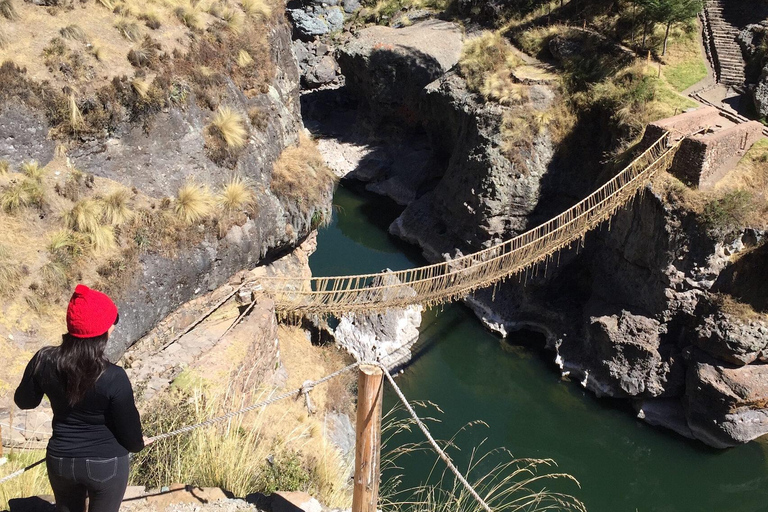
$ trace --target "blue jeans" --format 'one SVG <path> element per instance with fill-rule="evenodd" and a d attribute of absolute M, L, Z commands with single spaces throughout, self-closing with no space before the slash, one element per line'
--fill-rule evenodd
<path fill-rule="evenodd" d="M 127 485 L 129 473 L 129 456 L 106 458 L 61 458 L 48 455 L 46 460 L 49 478 L 55 497 L 57 512 L 85 512 L 86 495 L 89 500 L 88 512 L 117 512 L 123 499 Z"/>

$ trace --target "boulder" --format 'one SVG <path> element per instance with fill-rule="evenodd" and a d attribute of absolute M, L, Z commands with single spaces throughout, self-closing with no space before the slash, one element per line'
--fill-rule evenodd
<path fill-rule="evenodd" d="M 305 492 L 294 491 L 290 492 L 284 491 L 280 491 L 271 495 L 271 512 L 322 512 L 323 508 L 317 500 Z"/>
<path fill-rule="evenodd" d="M 758 117 L 763 118 L 768 117 L 768 65 L 762 71 L 753 91 L 753 97 L 758 116 Z"/>
<path fill-rule="evenodd" d="M 688 369 L 685 401 L 688 423 L 694 436 L 709 445 L 720 448 L 732 446 L 750 441 L 768 433 L 768 365 L 749 365 L 738 367 L 730 367 L 722 365 L 707 355 L 697 351 Z"/>
<path fill-rule="evenodd" d="M 379 361 L 390 369 L 394 369 L 408 362 L 411 357 L 410 349 L 418 339 L 421 320 L 422 305 L 415 305 L 404 308 L 392 308 L 380 313 L 363 314 L 353 313 L 344 314 L 334 332 L 335 340 L 358 360 L 367 361 Z M 416 294 L 412 288 L 401 290 L 384 291 L 384 293 L 399 293 Z M 394 276 L 386 276 L 383 280 L 383 284 L 393 284 L 399 282 Z"/>
<path fill-rule="evenodd" d="M 615 397 L 656 397 L 678 393 L 682 386 L 684 375 L 680 358 L 662 348 L 660 334 L 666 331 L 657 320 L 624 311 L 618 314 L 589 317 L 587 351 L 596 363 L 595 370 L 591 372 L 587 386 L 599 395 L 604 394 Z"/>
<path fill-rule="evenodd" d="M 330 2 L 318 3 L 311 2 L 299 8 L 285 9 L 294 27 L 295 36 L 303 40 L 312 40 L 320 36 L 330 33 L 339 31 L 343 28 L 344 18 L 344 11 L 334 1 L 332 5 Z"/>
<path fill-rule="evenodd" d="M 740 366 L 752 363 L 765 356 L 764 352 L 768 343 L 768 323 L 759 318 L 744 318 L 737 315 L 723 311 L 714 301 L 705 299 L 700 301 L 696 316 L 699 320 L 694 340 L 694 344 L 711 355 L 724 361 Z"/>
<path fill-rule="evenodd" d="M 386 118 L 398 113 L 403 114 L 405 109 L 416 113 L 418 105 L 424 87 L 442 75 L 458 62 L 463 47 L 461 28 L 456 24 L 438 20 L 427 20 L 408 27 L 398 29 L 381 26 L 374 26 L 363 29 L 338 52 L 337 58 L 348 87 L 367 105 L 375 118 Z"/>

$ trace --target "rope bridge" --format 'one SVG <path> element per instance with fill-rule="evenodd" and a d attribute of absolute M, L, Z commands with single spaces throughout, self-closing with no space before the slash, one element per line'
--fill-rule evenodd
<path fill-rule="evenodd" d="M 469 293 L 507 278 L 549 258 L 560 250 L 582 240 L 587 233 L 609 219 L 646 186 L 655 174 L 670 167 L 680 143 L 670 145 L 669 134 L 665 134 L 613 178 L 589 196 L 560 215 L 539 226 L 496 246 L 468 255 L 436 264 L 400 271 L 371 274 L 316 278 L 266 277 L 258 279 L 264 290 L 274 299 L 276 310 L 287 313 L 322 314 L 339 314 L 351 312 L 378 312 L 394 307 L 404 307 L 415 304 L 430 306 L 463 297 Z"/>

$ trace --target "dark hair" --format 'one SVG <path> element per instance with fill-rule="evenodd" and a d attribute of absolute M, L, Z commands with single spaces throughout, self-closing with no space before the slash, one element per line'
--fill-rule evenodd
<path fill-rule="evenodd" d="M 57 349 L 56 366 L 59 376 L 62 381 L 69 404 L 73 406 L 82 400 L 88 391 L 92 389 L 98 379 L 106 369 L 109 362 L 104 353 L 108 339 L 108 333 L 96 337 L 86 338 L 78 338 L 66 333 L 62 338 L 62 343 Z"/>

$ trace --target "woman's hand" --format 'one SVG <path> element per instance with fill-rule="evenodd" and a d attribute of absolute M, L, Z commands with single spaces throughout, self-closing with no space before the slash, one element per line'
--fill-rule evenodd
<path fill-rule="evenodd" d="M 151 445 L 154 441 L 154 439 L 146 436 L 143 436 L 144 445 L 145 447 Z"/>

